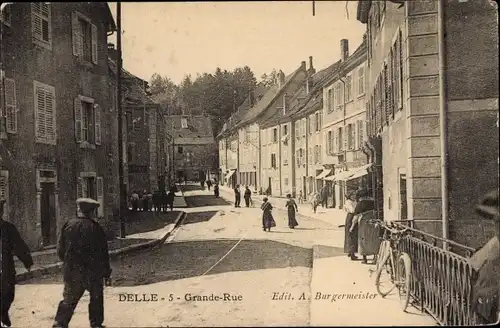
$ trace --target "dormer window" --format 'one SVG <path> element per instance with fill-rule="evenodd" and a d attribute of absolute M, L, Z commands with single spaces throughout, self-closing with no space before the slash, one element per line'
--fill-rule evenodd
<path fill-rule="evenodd" d="M 184 117 L 182 118 L 181 119 L 181 128 L 188 128 L 187 120 L 188 119 Z"/>

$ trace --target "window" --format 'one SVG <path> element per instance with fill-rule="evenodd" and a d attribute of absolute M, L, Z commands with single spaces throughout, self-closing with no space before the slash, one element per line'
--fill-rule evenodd
<path fill-rule="evenodd" d="M 32 34 L 33 39 L 35 43 L 46 48 L 51 49 L 51 9 L 49 4 L 44 2 L 39 2 L 37 3 L 31 3 L 31 12 Z"/>
<path fill-rule="evenodd" d="M 315 112 L 315 131 L 318 132 L 321 130 L 321 115 L 318 111 L 316 114 Z"/>
<path fill-rule="evenodd" d="M 85 142 L 89 144 L 100 145 L 101 143 L 101 107 L 95 104 L 93 99 L 79 95 L 74 101 L 75 129 L 75 135 L 77 143 Z"/>
<path fill-rule="evenodd" d="M 275 128 L 272 130 L 273 132 L 272 131 L 273 135 L 273 143 L 279 142 L 278 141 L 278 132 L 277 128 Z"/>
<path fill-rule="evenodd" d="M 357 127 L 358 133 L 357 131 L 358 139 L 358 147 L 361 148 L 363 147 L 364 139 L 364 121 L 360 120 L 358 120 L 357 123 Z"/>
<path fill-rule="evenodd" d="M 335 107 L 339 110 L 342 104 L 341 103 L 341 90 L 340 83 L 336 83 L 338 84 L 335 84 L 334 89 Z"/>
<path fill-rule="evenodd" d="M 335 107 L 334 98 L 334 89 L 332 88 L 328 90 L 327 102 L 327 106 L 328 112 L 329 113 L 333 111 Z"/>
<path fill-rule="evenodd" d="M 289 182 L 289 179 L 288 178 L 284 178 L 284 186 L 288 186 Z"/>
<path fill-rule="evenodd" d="M 296 139 L 300 139 L 301 134 L 300 131 L 300 121 L 296 121 L 294 124 L 295 129 L 295 133 Z"/>
<path fill-rule="evenodd" d="M 309 147 L 308 150 L 308 160 L 309 164 L 313 163 L 313 154 L 312 147 Z"/>
<path fill-rule="evenodd" d="M 184 153 L 183 152 L 183 147 L 179 146 L 177 148 L 177 152 L 180 154 Z"/>
<path fill-rule="evenodd" d="M 332 131 L 328 131 L 327 144 L 327 150 L 328 154 L 332 154 L 333 152 L 333 144 L 332 135 Z"/>
<path fill-rule="evenodd" d="M 35 120 L 36 142 L 56 145 L 56 115 L 55 92 L 54 87 L 34 81 L 34 98 Z"/>
<path fill-rule="evenodd" d="M 98 51 L 97 47 L 98 41 L 98 33 L 97 26 L 91 23 L 91 20 L 83 15 L 77 12 L 72 12 L 72 24 L 73 46 L 73 54 L 79 57 L 86 62 L 97 64 L 98 62 Z"/>
<path fill-rule="evenodd" d="M 352 76 L 348 76 L 346 79 L 345 86 L 345 97 L 346 102 L 352 101 L 353 100 L 352 95 Z"/>
<path fill-rule="evenodd" d="M 348 136 L 347 144 L 347 148 L 350 149 L 354 149 L 354 139 L 355 141 L 354 133 L 353 124 L 348 124 L 347 129 L 347 138 Z"/>
<path fill-rule="evenodd" d="M 284 125 L 283 126 L 283 134 L 284 136 L 288 135 L 288 125 L 286 124 Z"/>
<path fill-rule="evenodd" d="M 276 156 L 277 155 L 273 153 L 272 155 L 271 153 L 271 168 L 277 168 Z"/>
<path fill-rule="evenodd" d="M 364 86 L 365 81 L 364 78 L 364 67 L 360 67 L 358 71 L 358 96 L 362 95 L 365 93 Z"/>
<path fill-rule="evenodd" d="M 12 79 L 5 78 L 4 83 L 0 83 L 0 107 L 1 105 L 0 113 L 5 116 L 5 122 L 6 132 L 11 133 L 17 133 L 17 109 L 16 92 L 16 88 L 15 81 Z M 3 87 L 3 86 L 5 86 L 5 92 Z"/>
<path fill-rule="evenodd" d="M 104 217 L 104 211 L 103 207 L 104 203 L 104 188 L 103 177 L 97 177 L 95 173 L 91 172 L 82 172 L 77 179 L 77 191 L 76 198 L 91 198 L 96 200 L 101 204 L 97 209 L 96 215 L 99 217 Z M 79 217 L 81 214 L 78 208 L 77 212 Z"/>
<path fill-rule="evenodd" d="M 127 133 L 133 131 L 134 125 L 132 114 L 131 112 L 126 112 L 125 118 L 126 116 Z"/>
<path fill-rule="evenodd" d="M 8 179 L 8 174 L 9 172 L 5 170 L 1 170 L 0 173 L 0 200 L 5 200 L 6 202 L 6 206 L 8 203 L 9 190 Z"/>
<path fill-rule="evenodd" d="M 185 117 L 181 118 L 181 128 L 186 129 L 188 128 L 187 118 L 183 118 Z"/>
<path fill-rule="evenodd" d="M 286 146 L 283 150 L 282 158 L 283 160 L 283 165 L 286 166 L 288 165 L 288 150 Z"/>
<path fill-rule="evenodd" d="M 11 25 L 11 7 L 10 5 L 6 5 L 4 9 L 0 12 L 0 19 L 5 25 L 10 27 Z"/>
<path fill-rule="evenodd" d="M 402 56 L 401 35 L 401 31 L 399 30 L 396 37 L 394 44 L 392 48 L 391 65 L 391 77 L 393 90 L 394 104 L 396 110 L 402 109 L 403 85 Z"/>
<path fill-rule="evenodd" d="M 130 163 L 134 162 L 135 156 L 135 143 L 129 143 L 127 149 L 127 162 Z"/>
<path fill-rule="evenodd" d="M 338 151 L 343 151 L 344 149 L 344 140 L 343 131 L 342 127 L 339 127 L 337 131 L 338 131 L 337 134 L 338 147 Z"/>

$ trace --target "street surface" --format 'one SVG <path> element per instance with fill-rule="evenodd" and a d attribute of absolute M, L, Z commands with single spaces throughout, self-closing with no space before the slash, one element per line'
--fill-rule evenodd
<path fill-rule="evenodd" d="M 141 326 L 180 326 L 309 325 L 309 301 L 305 299 L 299 300 L 301 294 L 309 296 L 312 259 L 312 247 L 314 240 L 330 238 L 341 230 L 321 221 L 299 217 L 299 227 L 294 230 L 288 229 L 285 213 L 277 211 L 275 215 L 278 226 L 269 233 L 261 230 L 261 210 L 257 208 L 234 208 L 221 198 L 215 199 L 212 193 L 188 186 L 194 190 L 185 192 L 186 199 L 191 208 L 184 209 L 188 214 L 184 224 L 164 245 L 156 249 L 137 253 L 113 262 L 113 286 L 105 289 L 105 324 L 110 327 Z M 62 292 L 62 278 L 58 275 L 30 281 L 17 286 L 16 299 L 11 310 L 13 325 L 20 327 L 50 327 Z M 69 327 L 88 327 L 88 294 L 84 294 Z M 195 295 L 209 296 L 213 294 L 223 298 L 218 301 L 192 301 Z M 273 300 L 273 293 L 298 295 L 294 300 Z M 130 302 L 119 301 L 126 294 L 139 294 L 139 299 Z M 156 296 L 159 301 L 151 301 Z"/>

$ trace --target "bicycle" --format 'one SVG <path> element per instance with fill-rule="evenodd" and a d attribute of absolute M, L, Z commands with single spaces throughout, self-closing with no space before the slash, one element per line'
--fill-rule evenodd
<path fill-rule="evenodd" d="M 375 283 L 378 294 L 382 297 L 386 297 L 390 293 L 397 287 L 402 310 L 406 312 L 410 301 L 410 290 L 412 275 L 412 264 L 410 256 L 405 252 L 399 251 L 397 246 L 403 235 L 409 228 L 398 229 L 394 228 L 394 224 L 384 222 L 379 220 L 375 220 L 375 224 L 381 225 L 384 229 L 382 240 L 377 257 L 376 268 L 375 270 L 376 274 Z M 382 282 L 387 274 L 391 285 L 387 290 L 383 287 Z"/>

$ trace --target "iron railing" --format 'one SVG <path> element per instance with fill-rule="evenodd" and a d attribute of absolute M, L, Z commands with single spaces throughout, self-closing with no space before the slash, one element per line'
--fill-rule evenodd
<path fill-rule="evenodd" d="M 471 325 L 486 324 L 483 318 L 476 314 L 472 309 L 472 290 L 477 278 L 477 273 L 473 268 L 466 257 L 439 247 L 438 243 L 447 242 L 456 251 L 460 249 L 460 253 L 470 256 L 474 253 L 475 249 L 414 229 L 405 225 L 410 231 L 402 239 L 398 246 L 400 250 L 409 254 L 412 260 L 412 273 L 411 294 L 420 306 L 420 310 L 428 312 L 440 325 Z M 403 223 L 395 222 L 400 225 Z"/>

